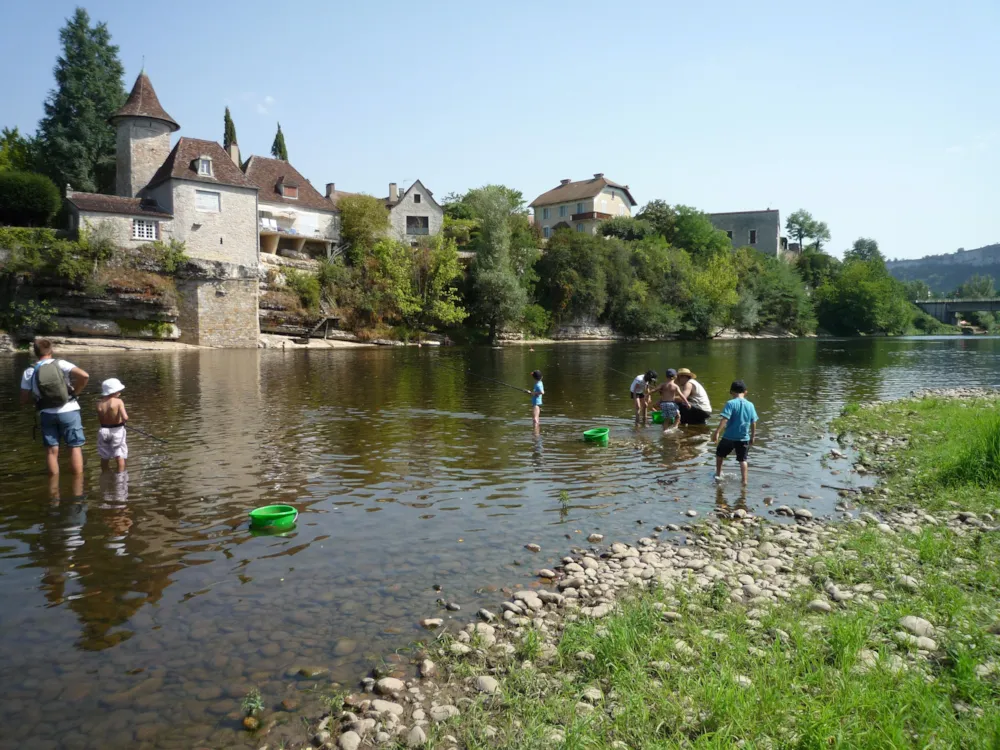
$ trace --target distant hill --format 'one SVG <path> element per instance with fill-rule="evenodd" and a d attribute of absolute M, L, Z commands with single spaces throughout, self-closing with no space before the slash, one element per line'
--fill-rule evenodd
<path fill-rule="evenodd" d="M 887 268 L 894 277 L 902 281 L 919 280 L 925 281 L 934 293 L 949 293 L 973 275 L 990 275 L 1000 283 L 1000 244 L 993 244 L 979 248 L 970 250 L 960 249 L 954 253 L 928 256 L 920 259 L 887 261 Z"/>

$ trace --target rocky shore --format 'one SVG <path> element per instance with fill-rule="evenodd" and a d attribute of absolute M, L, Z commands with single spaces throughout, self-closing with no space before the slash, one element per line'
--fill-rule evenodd
<path fill-rule="evenodd" d="M 595 663 L 608 657 L 594 654 L 617 641 L 621 620 L 651 613 L 659 657 L 639 666 L 656 688 L 674 678 L 703 670 L 710 651 L 740 638 L 747 644 L 743 656 L 766 670 L 768 659 L 795 651 L 797 638 L 828 639 L 840 615 L 878 623 L 857 645 L 846 673 L 865 680 L 870 672 L 934 683 L 955 641 L 992 634 L 986 653 L 994 653 L 1000 625 L 993 610 L 969 618 L 943 617 L 941 608 L 926 601 L 940 574 L 926 565 L 916 540 L 937 538 L 962 541 L 1000 531 L 996 514 L 953 506 L 933 512 L 891 497 L 892 489 L 882 486 L 842 492 L 835 517 L 815 518 L 809 508 L 784 506 L 768 509 L 769 519 L 742 508 L 716 510 L 712 518 L 686 525 L 664 524 L 634 544 L 606 543 L 601 534 L 590 534 L 588 547 L 572 548 L 556 568 L 538 570 L 535 584 L 513 590 L 494 612 L 483 608 L 461 630 L 437 632 L 415 657 L 410 669 L 376 669 L 354 692 L 333 698 L 330 712 L 316 722 L 307 746 L 348 750 L 378 746 L 439 748 L 561 746 L 582 724 L 605 739 L 598 745 L 621 749 L 641 745 L 614 738 L 629 698 L 613 679 L 593 679 Z M 853 436 L 859 457 L 855 469 L 887 474 L 894 460 L 885 449 L 907 444 L 905 434 L 889 440 L 870 434 Z M 949 389 L 913 394 L 917 399 L 996 399 L 995 390 Z M 558 704 L 541 724 L 537 715 L 521 716 L 527 679 L 541 702 Z M 745 672 L 725 674 L 727 686 L 752 694 L 762 673 L 749 666 Z M 983 658 L 972 666 L 975 680 L 993 680 L 1000 675 L 1000 659 Z M 688 696 L 676 695 L 682 708 L 681 725 L 706 722 Z M 955 714 L 983 721 L 983 708 L 954 700 Z M 975 562 L 956 557 L 950 575 L 977 575 Z M 434 632 L 443 625 L 441 618 L 428 618 L 420 624 Z M 763 746 L 777 746 L 801 736 L 792 732 Z M 597 647 L 579 648 L 582 633 L 592 636 Z M 738 634 L 721 627 L 725 623 L 738 622 Z M 831 459 L 846 460 L 844 452 L 832 450 Z M 628 662 L 627 650 L 615 657 Z"/>

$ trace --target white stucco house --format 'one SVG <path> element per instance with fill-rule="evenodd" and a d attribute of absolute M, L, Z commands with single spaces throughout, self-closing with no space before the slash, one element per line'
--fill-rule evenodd
<path fill-rule="evenodd" d="M 548 239 L 557 228 L 566 228 L 595 235 L 598 227 L 602 221 L 618 216 L 631 216 L 632 209 L 637 205 L 628 186 L 608 180 L 603 173 L 595 173 L 592 179 L 579 181 L 563 179 L 558 186 L 538 196 L 530 205 L 534 212 L 534 223 L 539 226 L 544 238 Z"/>
<path fill-rule="evenodd" d="M 443 227 L 444 209 L 434 198 L 432 193 L 418 179 L 400 194 L 396 183 L 389 183 L 389 196 L 383 200 L 389 212 L 390 229 L 395 238 L 409 243 L 413 246 L 418 245 L 421 238 L 439 233 Z"/>

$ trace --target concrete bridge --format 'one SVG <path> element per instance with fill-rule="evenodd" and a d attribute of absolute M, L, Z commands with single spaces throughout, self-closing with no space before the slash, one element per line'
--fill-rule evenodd
<path fill-rule="evenodd" d="M 952 299 L 930 300 L 918 300 L 913 303 L 919 307 L 928 314 L 943 323 L 954 325 L 959 314 L 970 312 L 1000 312 L 1000 299 Z"/>

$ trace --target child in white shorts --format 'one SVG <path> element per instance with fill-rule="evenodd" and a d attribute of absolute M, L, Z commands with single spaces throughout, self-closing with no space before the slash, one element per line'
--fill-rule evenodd
<path fill-rule="evenodd" d="M 118 472 L 124 472 L 128 455 L 128 450 L 125 424 L 129 418 L 120 395 L 125 386 L 115 377 L 102 382 L 102 396 L 99 400 L 97 407 L 100 424 L 97 445 L 103 471 L 108 471 L 110 460 L 116 460 Z"/>

